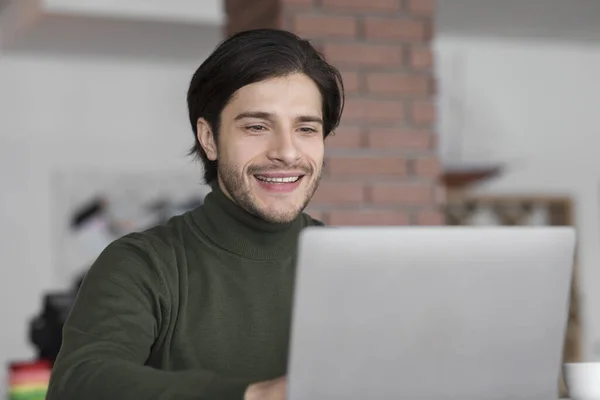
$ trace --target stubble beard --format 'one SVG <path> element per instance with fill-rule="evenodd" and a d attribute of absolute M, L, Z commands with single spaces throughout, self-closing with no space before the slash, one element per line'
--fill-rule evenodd
<path fill-rule="evenodd" d="M 322 177 L 323 170 L 322 165 L 318 170 L 305 175 L 302 179 L 309 179 L 311 180 L 305 190 L 304 200 L 294 209 L 280 210 L 266 209 L 260 206 L 249 185 L 248 180 L 245 180 L 243 174 L 247 173 L 232 165 L 219 163 L 218 170 L 219 176 L 224 187 L 235 203 L 249 213 L 268 222 L 281 224 L 285 223 L 289 223 L 295 220 L 307 206 L 318 188 Z M 256 179 L 250 173 L 248 179 Z"/>

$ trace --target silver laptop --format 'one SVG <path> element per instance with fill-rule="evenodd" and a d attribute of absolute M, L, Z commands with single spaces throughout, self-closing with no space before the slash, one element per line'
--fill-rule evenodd
<path fill-rule="evenodd" d="M 321 227 L 306 229 L 300 238 L 288 376 L 288 400 L 553 400 L 558 398 L 558 384 L 566 325 L 575 246 L 575 233 L 571 228 L 449 227 L 424 228 L 378 227 Z"/>

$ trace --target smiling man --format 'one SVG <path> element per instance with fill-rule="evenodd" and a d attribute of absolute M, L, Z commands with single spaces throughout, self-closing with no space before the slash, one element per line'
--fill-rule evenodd
<path fill-rule="evenodd" d="M 320 183 L 324 154 L 324 139 L 338 126 L 343 108 L 343 86 L 339 72 L 326 62 L 309 43 L 288 32 L 264 29 L 240 33 L 224 41 L 193 75 L 188 94 L 189 115 L 196 142 L 191 152 L 203 161 L 205 181 L 213 187 L 201 207 L 176 217 L 164 225 L 125 236 L 108 246 L 89 270 L 63 330 L 63 344 L 52 374 L 47 400 L 119 400 L 123 399 L 166 400 L 283 400 L 286 394 L 286 372 L 297 237 L 306 226 L 323 225 L 303 212 Z"/>
<path fill-rule="evenodd" d="M 292 72 L 283 76 L 273 77 L 241 87 L 222 111 L 218 136 L 214 131 L 215 122 L 211 123 L 201 116 L 197 123 L 198 140 L 201 148 L 200 156 L 218 164 L 217 177 L 219 186 L 227 196 L 252 215 L 273 223 L 287 223 L 295 220 L 308 203 L 317 188 L 321 177 L 324 149 L 324 129 L 321 94 L 317 85 L 310 77 L 301 72 Z M 215 164 L 209 164 L 207 174 L 215 174 L 209 169 Z M 207 181 L 211 181 L 214 175 L 206 175 Z"/>

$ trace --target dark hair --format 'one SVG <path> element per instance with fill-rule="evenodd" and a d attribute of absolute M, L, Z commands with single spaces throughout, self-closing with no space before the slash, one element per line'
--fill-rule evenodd
<path fill-rule="evenodd" d="M 322 109 L 324 124 L 324 136 L 327 137 L 339 124 L 344 104 L 344 89 L 341 74 L 336 68 L 326 62 L 323 56 L 307 41 L 287 31 L 272 29 L 257 29 L 238 33 L 223 41 L 193 74 L 187 96 L 189 118 L 194 133 L 195 143 L 189 154 L 198 156 L 204 164 L 204 180 L 208 184 L 217 178 L 217 161 L 209 161 L 197 138 L 197 120 L 203 117 L 209 124 L 216 139 L 219 133 L 221 113 L 235 92 L 244 86 L 271 78 L 284 76 L 295 73 L 304 73 L 314 81 L 322 95 Z"/>

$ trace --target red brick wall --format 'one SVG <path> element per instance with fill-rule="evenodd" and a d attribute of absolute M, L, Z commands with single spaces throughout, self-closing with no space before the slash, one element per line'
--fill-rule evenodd
<path fill-rule="evenodd" d="M 323 52 L 328 60 L 342 71 L 347 92 L 347 102 L 341 125 L 335 135 L 327 139 L 327 155 L 325 177 L 308 211 L 316 217 L 331 225 L 366 224 L 427 225 L 444 223 L 439 207 L 445 195 L 439 183 L 440 167 L 436 151 L 434 130 L 436 114 L 434 105 L 435 85 L 431 45 L 435 0 L 225 0 L 228 17 L 226 34 L 253 28 L 272 27 L 290 30 L 308 39 Z"/>

